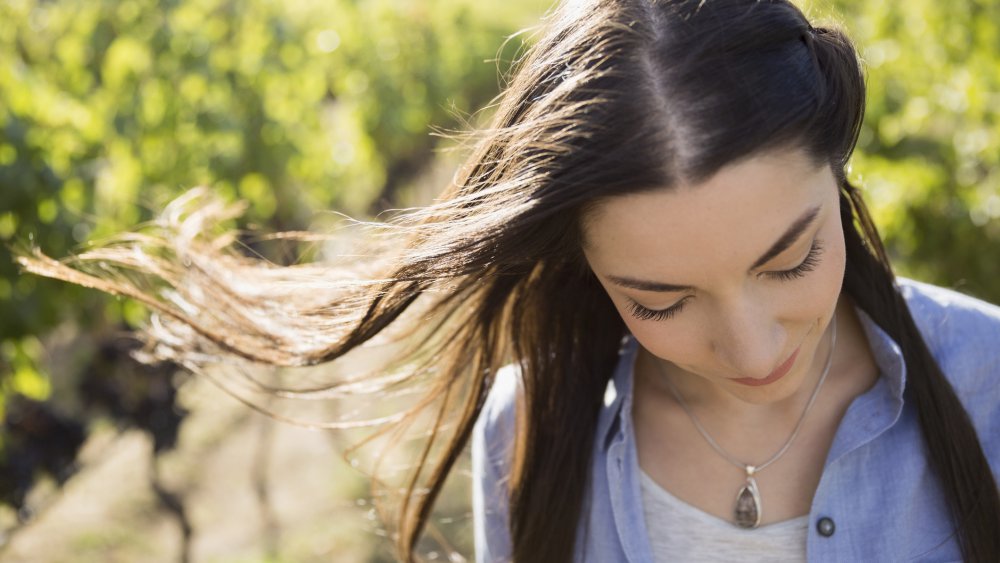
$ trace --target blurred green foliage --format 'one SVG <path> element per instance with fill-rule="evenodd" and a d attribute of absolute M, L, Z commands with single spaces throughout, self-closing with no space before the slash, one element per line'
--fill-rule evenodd
<path fill-rule="evenodd" d="M 53 256 L 63 256 L 82 244 L 150 219 L 154 210 L 192 185 L 207 184 L 226 196 L 246 198 L 253 205 L 245 220 L 275 229 L 306 229 L 316 211 L 335 208 L 355 215 L 378 209 L 429 165 L 438 142 L 427 127 L 461 128 L 459 118 L 486 104 L 498 91 L 498 69 L 514 57 L 519 40 L 500 46 L 507 35 L 536 22 L 545 4 L 536 0 L 514 0 L 499 4 L 471 0 L 273 1 L 264 0 L 15 0 L 0 2 L 0 241 L 32 240 Z M 13 391 L 44 399 L 49 384 L 39 368 L 42 351 L 38 338 L 64 319 L 88 325 L 139 321 L 142 309 L 64 284 L 18 274 L 6 248 L 0 249 L 0 397 Z"/>
<path fill-rule="evenodd" d="M 549 1 L 509 0 L 501 3 L 466 0 L 301 0 L 289 3 L 264 0 L 6 0 L 0 3 L 0 242 L 31 239 L 53 256 L 63 256 L 79 245 L 149 219 L 155 209 L 190 186 L 208 183 L 226 196 L 247 198 L 253 204 L 246 220 L 273 229 L 306 228 L 316 210 L 336 209 L 359 215 L 391 204 L 432 159 L 438 142 L 427 126 L 462 127 L 454 115 L 475 112 L 498 91 L 498 73 L 521 43 L 515 39 L 499 50 L 505 36 L 538 20 Z M 1000 78 L 1000 0 L 910 1 L 831 0 L 807 2 L 809 13 L 841 20 L 861 47 L 869 74 L 868 112 L 851 176 L 868 189 L 875 216 L 901 272 L 1000 302 Z M 142 310 L 69 285 L 18 274 L 6 248 L 0 248 L 0 400 L 12 391 L 43 399 L 51 386 L 39 363 L 44 349 L 39 339 L 61 322 L 71 320 L 83 327 L 137 322 Z"/>
<path fill-rule="evenodd" d="M 961 290 L 1000 304 L 1000 0 L 964 0 L 953 2 L 914 0 L 906 2 L 835 0 L 827 2 L 811 1 L 812 13 L 841 20 L 861 49 L 868 76 L 867 114 L 853 163 L 853 179 L 865 188 L 876 221 L 900 273 Z"/>

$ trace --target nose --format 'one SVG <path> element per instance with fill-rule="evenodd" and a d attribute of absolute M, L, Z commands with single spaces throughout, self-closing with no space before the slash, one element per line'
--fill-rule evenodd
<path fill-rule="evenodd" d="M 738 303 L 720 310 L 710 341 L 713 354 L 728 370 L 734 378 L 749 377 L 759 379 L 766 377 L 785 360 L 785 343 L 787 336 L 784 328 L 775 314 L 766 304 L 756 303 L 750 300 L 743 300 Z"/>

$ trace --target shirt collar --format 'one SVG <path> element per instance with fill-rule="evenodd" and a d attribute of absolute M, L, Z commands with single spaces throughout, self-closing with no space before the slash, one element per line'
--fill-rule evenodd
<path fill-rule="evenodd" d="M 598 436 L 603 437 L 601 445 L 606 448 L 615 437 L 624 437 L 631 433 L 632 390 L 635 360 L 638 347 L 638 343 L 632 335 L 628 334 L 623 338 L 619 352 L 619 359 L 612 377 L 607 386 L 604 398 L 604 405 L 598 423 Z"/>

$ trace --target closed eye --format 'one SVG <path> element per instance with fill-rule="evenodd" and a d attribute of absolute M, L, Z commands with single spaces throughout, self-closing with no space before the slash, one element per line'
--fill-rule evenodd
<path fill-rule="evenodd" d="M 796 266 L 790 269 L 763 273 L 767 278 L 782 281 L 789 281 L 802 278 L 808 273 L 814 270 L 820 263 L 820 258 L 824 250 L 823 244 L 819 239 L 815 239 L 812 244 L 805 258 Z M 628 309 L 631 315 L 639 320 L 661 321 L 669 319 L 681 312 L 690 298 L 688 296 L 668 308 L 662 309 L 650 309 L 631 299 L 628 300 Z"/>
<path fill-rule="evenodd" d="M 665 309 L 651 309 L 643 306 L 630 298 L 628 308 L 630 313 L 638 320 L 647 320 L 660 321 L 668 319 L 680 312 L 684 307 L 689 298 L 687 297 Z"/>
<path fill-rule="evenodd" d="M 815 239 L 808 253 L 801 263 L 792 269 L 772 272 L 766 272 L 762 274 L 768 278 L 783 281 L 789 281 L 803 277 L 809 272 L 813 271 L 819 264 L 824 248 L 822 243 L 819 239 Z"/>

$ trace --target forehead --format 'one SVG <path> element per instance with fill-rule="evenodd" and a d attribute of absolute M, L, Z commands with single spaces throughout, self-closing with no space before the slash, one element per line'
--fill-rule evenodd
<path fill-rule="evenodd" d="M 583 228 L 586 255 L 592 266 L 604 274 L 644 276 L 686 282 L 694 279 L 678 279 L 679 275 L 694 277 L 737 264 L 747 267 L 808 209 L 831 200 L 835 203 L 836 183 L 829 166 L 818 166 L 799 151 L 778 151 L 755 156 L 726 167 L 704 182 L 614 197 L 597 205 L 584 217 Z"/>

